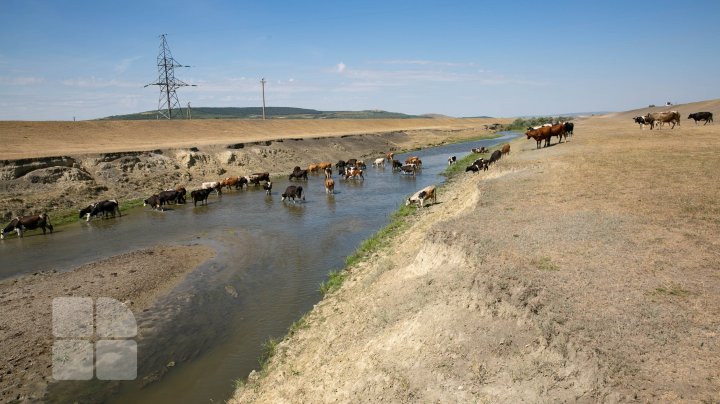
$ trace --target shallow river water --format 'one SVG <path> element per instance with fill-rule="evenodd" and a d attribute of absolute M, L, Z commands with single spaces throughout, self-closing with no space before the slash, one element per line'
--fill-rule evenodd
<path fill-rule="evenodd" d="M 159 244 L 206 244 L 216 249 L 217 256 L 189 275 L 182 283 L 150 310 L 135 315 L 138 326 L 138 380 L 125 382 L 59 382 L 51 385 L 47 399 L 52 402 L 95 401 L 146 403 L 208 402 L 228 400 L 234 389 L 234 380 L 245 378 L 258 364 L 262 343 L 271 337 L 282 337 L 290 326 L 322 298 L 318 290 L 330 270 L 342 268 L 345 260 L 363 241 L 388 223 L 389 217 L 410 194 L 427 185 L 442 183 L 448 155 L 463 157 L 474 147 L 496 145 L 516 135 L 506 134 L 499 138 L 444 146 L 412 152 L 423 160 L 423 170 L 415 177 L 393 173 L 388 165 L 385 169 L 368 166 L 364 180 L 344 180 L 335 175 L 336 193 L 331 196 L 325 194 L 322 175 L 292 183 L 305 188 L 306 201 L 297 204 L 282 202 L 280 195 L 288 184 L 286 180 L 275 180 L 272 195 L 266 196 L 261 187 L 241 191 L 229 190 L 220 197 L 210 195 L 208 206 L 174 205 L 163 213 L 140 207 L 124 212 L 122 218 L 85 222 L 64 226 L 48 237 L 33 231 L 22 239 L 12 238 L 0 243 L 0 257 L 14 256 L 14 265 L 0 268 L 0 279 L 49 269 L 64 270 L 111 255 Z M 395 156 L 402 162 L 408 154 Z"/>

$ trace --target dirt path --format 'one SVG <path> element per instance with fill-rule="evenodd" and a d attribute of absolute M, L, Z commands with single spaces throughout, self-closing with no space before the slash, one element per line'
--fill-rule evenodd
<path fill-rule="evenodd" d="M 167 293 L 183 279 L 186 274 L 214 255 L 214 250 L 206 246 L 194 245 L 190 246 L 162 246 L 128 253 L 87 264 L 68 272 L 42 272 L 0 282 L 0 375 L 0 402 L 19 400 L 37 401 L 42 399 L 46 385 L 52 381 L 51 355 L 53 342 L 52 325 L 52 300 L 57 297 L 69 296 L 98 298 L 109 297 L 125 303 L 136 315 L 152 306 L 154 301 Z M 163 262 L 162 267 L 158 266 L 158 262 Z"/>
<path fill-rule="evenodd" d="M 663 402 L 720 400 L 720 266 L 720 125 L 697 126 L 685 120 L 676 130 L 642 131 L 626 115 L 579 120 L 571 141 L 536 151 L 534 141 L 519 139 L 512 143 L 513 152 L 485 173 L 460 175 L 440 192 L 440 203 L 416 213 L 412 227 L 367 261 L 354 268 L 342 288 L 318 304 L 305 320 L 304 326 L 280 344 L 262 377 L 254 372 L 247 385 L 237 391 L 233 402 L 381 402 L 467 402 L 624 401 Z M 679 106 L 683 119 L 689 113 Z"/>

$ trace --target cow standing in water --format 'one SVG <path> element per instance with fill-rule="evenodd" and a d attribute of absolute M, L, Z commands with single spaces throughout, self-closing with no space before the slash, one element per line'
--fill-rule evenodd
<path fill-rule="evenodd" d="M 53 232 L 53 227 L 47 214 L 44 213 L 39 215 L 25 216 L 15 218 L 4 228 L 0 234 L 0 239 L 4 239 L 6 234 L 15 231 L 19 237 L 23 238 L 23 232 L 26 230 L 32 230 L 38 228 L 42 228 L 44 236 L 46 233 L 46 228 Z"/>
<path fill-rule="evenodd" d="M 296 203 L 296 197 L 297 199 L 301 199 L 304 201 L 305 199 L 303 195 L 303 190 L 302 186 L 288 186 L 286 189 L 285 193 L 281 194 L 282 199 L 280 200 L 284 201 L 287 197 L 287 199 L 292 199 L 293 203 Z"/>

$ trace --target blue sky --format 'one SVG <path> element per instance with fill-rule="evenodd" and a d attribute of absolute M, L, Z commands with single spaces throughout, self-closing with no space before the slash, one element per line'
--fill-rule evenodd
<path fill-rule="evenodd" d="M 182 105 L 223 107 L 261 106 L 260 78 L 266 77 L 266 105 L 335 110 L 379 109 L 411 114 L 438 113 L 453 116 L 509 116 L 626 110 L 669 101 L 678 103 L 720 98 L 720 1 L 548 2 L 526 1 L 285 1 L 80 1 L 0 0 L 0 120 L 58 120 L 87 119 L 157 109 L 158 87 L 142 88 L 157 79 L 156 61 L 160 34 L 165 34 L 175 60 L 193 67 L 175 70 L 177 78 L 198 86 L 177 90 Z"/>

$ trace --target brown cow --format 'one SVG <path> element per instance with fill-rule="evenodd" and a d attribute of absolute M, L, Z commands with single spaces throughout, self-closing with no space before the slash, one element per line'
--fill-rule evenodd
<path fill-rule="evenodd" d="M 310 164 L 308 167 L 307 171 L 311 173 L 314 173 L 318 171 L 319 169 L 319 165 L 317 164 Z"/>
<path fill-rule="evenodd" d="M 348 168 L 345 173 L 345 177 L 344 177 L 346 180 L 352 177 L 353 178 L 357 179 L 358 177 L 364 180 L 363 171 L 362 169 L 356 168 Z"/>
<path fill-rule="evenodd" d="M 501 151 L 502 155 L 509 154 L 510 152 L 510 144 L 504 144 L 501 149 Z"/>
<path fill-rule="evenodd" d="M 394 153 L 390 152 L 391 153 L 387 153 L 386 158 L 388 162 L 392 162 L 394 157 Z"/>
<path fill-rule="evenodd" d="M 324 183 L 327 195 L 328 194 L 334 194 L 334 180 L 331 178 L 327 178 Z"/>
<path fill-rule="evenodd" d="M 660 112 L 649 113 L 646 117 L 646 120 L 651 119 L 650 125 L 652 130 L 656 124 L 667 123 L 672 123 L 671 129 L 674 129 L 675 125 L 680 125 L 680 115 L 678 111 L 664 111 Z"/>
<path fill-rule="evenodd" d="M 549 146 L 550 142 L 550 138 L 551 134 L 550 127 L 545 126 L 535 129 L 529 129 L 526 133 L 528 139 L 532 138 L 536 140 L 537 144 L 537 149 L 541 148 L 541 144 L 544 139 L 545 141 L 544 147 Z"/>
<path fill-rule="evenodd" d="M 328 168 L 332 168 L 332 163 L 330 162 L 322 162 L 317 164 L 319 169 L 322 170 L 324 170 Z"/>
<path fill-rule="evenodd" d="M 558 138 L 558 143 L 562 143 L 563 136 L 566 136 L 565 129 L 565 125 L 563 124 L 555 124 L 550 127 L 550 131 L 551 133 L 550 137 L 557 136 Z"/>
<path fill-rule="evenodd" d="M 421 206 L 419 207 L 424 207 L 424 202 L 432 199 L 436 204 L 437 202 L 436 185 L 430 185 L 417 192 L 406 200 L 406 206 L 413 204 Z"/>
<path fill-rule="evenodd" d="M 220 187 L 228 187 L 235 186 L 235 189 L 240 189 L 245 185 L 247 186 L 248 182 L 247 178 L 243 177 L 228 177 L 220 181 Z"/>
<path fill-rule="evenodd" d="M 410 156 L 405 160 L 405 164 L 413 164 L 417 167 L 419 168 L 422 164 L 422 161 L 416 156 Z"/>

